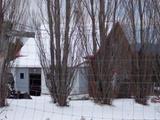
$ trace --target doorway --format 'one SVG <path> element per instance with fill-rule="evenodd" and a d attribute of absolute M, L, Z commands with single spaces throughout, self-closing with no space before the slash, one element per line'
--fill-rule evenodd
<path fill-rule="evenodd" d="M 31 74 L 29 75 L 30 85 L 30 95 L 35 96 L 40 96 L 41 94 L 41 74 Z"/>

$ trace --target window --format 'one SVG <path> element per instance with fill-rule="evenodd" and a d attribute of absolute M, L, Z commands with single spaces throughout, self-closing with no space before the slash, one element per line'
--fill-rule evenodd
<path fill-rule="evenodd" d="M 24 73 L 20 73 L 20 79 L 24 79 Z"/>

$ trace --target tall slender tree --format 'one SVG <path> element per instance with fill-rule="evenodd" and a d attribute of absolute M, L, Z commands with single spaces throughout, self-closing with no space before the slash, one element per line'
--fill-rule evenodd
<path fill-rule="evenodd" d="M 37 41 L 39 50 L 40 51 L 42 52 L 39 54 L 42 67 L 46 77 L 46 83 L 48 87 L 51 96 L 54 102 L 58 103 L 61 106 L 66 106 L 67 104 L 67 99 L 72 89 L 72 85 L 74 80 L 75 71 L 76 67 L 75 67 L 78 63 L 79 62 L 78 57 L 78 51 L 77 53 L 78 47 L 78 40 L 76 32 L 76 26 L 78 21 L 77 20 L 75 16 L 76 16 L 76 3 L 78 2 L 71 0 L 61 0 L 63 1 L 57 0 L 46 0 L 45 2 L 48 16 L 47 17 L 47 23 L 49 27 L 50 46 L 50 50 L 49 52 L 51 57 L 49 58 L 50 62 L 47 61 L 47 58 L 43 44 L 39 43 L 43 43 L 43 39 L 39 36 L 38 43 Z M 42 21 L 45 19 L 43 16 Z"/>
<path fill-rule="evenodd" d="M 147 95 L 151 94 L 150 93 L 150 85 L 151 81 L 152 71 L 150 68 L 152 68 L 152 61 L 153 57 L 148 52 L 147 54 L 147 49 L 151 49 L 149 48 L 154 42 L 153 37 L 155 34 L 153 31 L 154 27 L 152 23 L 152 19 L 154 15 L 151 1 L 139 0 L 131 1 L 133 0 L 127 0 L 123 2 L 125 2 L 125 6 L 127 17 L 128 25 L 126 21 L 126 23 L 129 27 L 131 32 L 130 31 L 129 37 L 131 41 L 132 47 L 134 50 L 134 55 L 132 59 L 133 63 L 132 68 L 132 76 L 133 80 L 135 83 L 133 88 L 136 88 L 133 90 L 134 92 L 136 102 L 143 104 L 147 104 Z M 138 51 L 137 46 L 139 46 L 140 47 Z"/>
<path fill-rule="evenodd" d="M 82 21 L 85 20 L 83 16 L 87 14 L 90 17 L 86 18 L 88 22 L 80 22 L 85 24 L 86 25 L 82 24 L 81 27 L 80 31 L 82 38 L 82 42 L 83 40 L 84 44 L 82 44 L 87 46 L 83 48 L 89 47 L 90 46 L 84 43 L 86 43 L 90 44 L 92 41 L 93 45 L 92 48 L 92 52 L 88 51 L 86 51 L 86 56 L 93 53 L 92 59 L 95 59 L 90 61 L 90 66 L 89 73 L 91 78 L 89 80 L 89 92 L 91 97 L 94 97 L 96 102 L 106 103 L 107 104 L 111 104 L 112 95 L 110 87 L 111 85 L 111 77 L 112 71 L 110 67 L 113 61 L 108 61 L 107 57 L 111 55 L 109 52 L 107 56 L 106 53 L 107 45 L 107 40 L 109 44 L 110 39 L 108 41 L 107 36 L 111 26 L 116 23 L 118 16 L 117 12 L 121 2 L 120 0 L 115 0 L 111 1 L 107 0 L 103 0 L 97 1 L 98 0 L 93 0 L 87 1 L 89 0 L 84 0 L 83 2 L 82 0 L 84 10 L 82 9 L 84 14 L 81 18 Z M 86 32 L 87 30 L 88 34 L 83 33 Z M 114 34 L 112 38 L 114 41 Z M 86 37 L 87 38 L 89 39 L 87 41 Z M 90 49 L 86 49 L 84 50 L 88 50 Z M 88 28 L 85 27 L 88 26 Z M 89 37 L 87 36 L 89 34 Z"/>
<path fill-rule="evenodd" d="M 13 47 L 12 45 L 17 43 L 17 41 L 16 37 L 9 34 L 11 30 L 16 29 L 23 29 L 23 27 L 19 25 L 22 24 L 27 21 L 26 20 L 25 18 L 27 14 L 26 15 L 27 5 L 28 5 L 26 1 L 22 0 L 0 0 L 0 87 L 0 107 L 2 107 L 6 105 L 7 89 L 7 83 L 8 77 L 7 75 L 10 64 L 10 61 L 13 60 L 12 56 L 15 50 L 17 50 L 17 48 L 13 49 Z M 22 23 L 19 23 L 20 22 Z"/>

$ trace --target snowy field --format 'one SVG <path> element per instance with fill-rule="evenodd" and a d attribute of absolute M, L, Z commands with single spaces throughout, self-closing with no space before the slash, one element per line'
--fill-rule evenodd
<path fill-rule="evenodd" d="M 44 96 L 38 97 L 31 97 L 34 99 L 30 100 L 8 100 L 9 106 L 4 108 L 0 108 L 0 120 L 83 120 L 82 116 L 87 120 L 160 120 L 160 104 L 155 104 L 151 103 L 150 102 L 148 106 L 143 106 L 135 103 L 134 100 L 130 99 L 122 99 L 116 100 L 113 102 L 113 106 L 109 106 L 105 105 L 101 106 L 96 104 L 89 100 L 85 101 L 71 101 L 68 107 L 61 108 L 51 103 L 51 100 L 49 96 L 45 95 Z"/>

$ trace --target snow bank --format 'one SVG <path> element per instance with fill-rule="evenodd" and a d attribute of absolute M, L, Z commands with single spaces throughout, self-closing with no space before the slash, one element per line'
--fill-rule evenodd
<path fill-rule="evenodd" d="M 105 105 L 101 106 L 96 104 L 89 100 L 83 101 L 71 101 L 69 107 L 61 108 L 51 103 L 51 100 L 49 96 L 45 95 L 40 97 L 35 97 L 34 96 L 32 100 L 8 100 L 9 104 L 9 106 L 0 110 L 0 111 L 4 111 L 0 114 L 0 119 L 7 120 L 79 120 L 83 117 L 87 120 L 139 120 L 159 120 L 160 118 L 160 104 L 155 104 L 149 103 L 149 105 L 147 106 L 143 106 L 135 103 L 134 100 L 130 99 L 122 99 L 116 100 L 113 102 L 113 106 L 109 106 Z"/>

